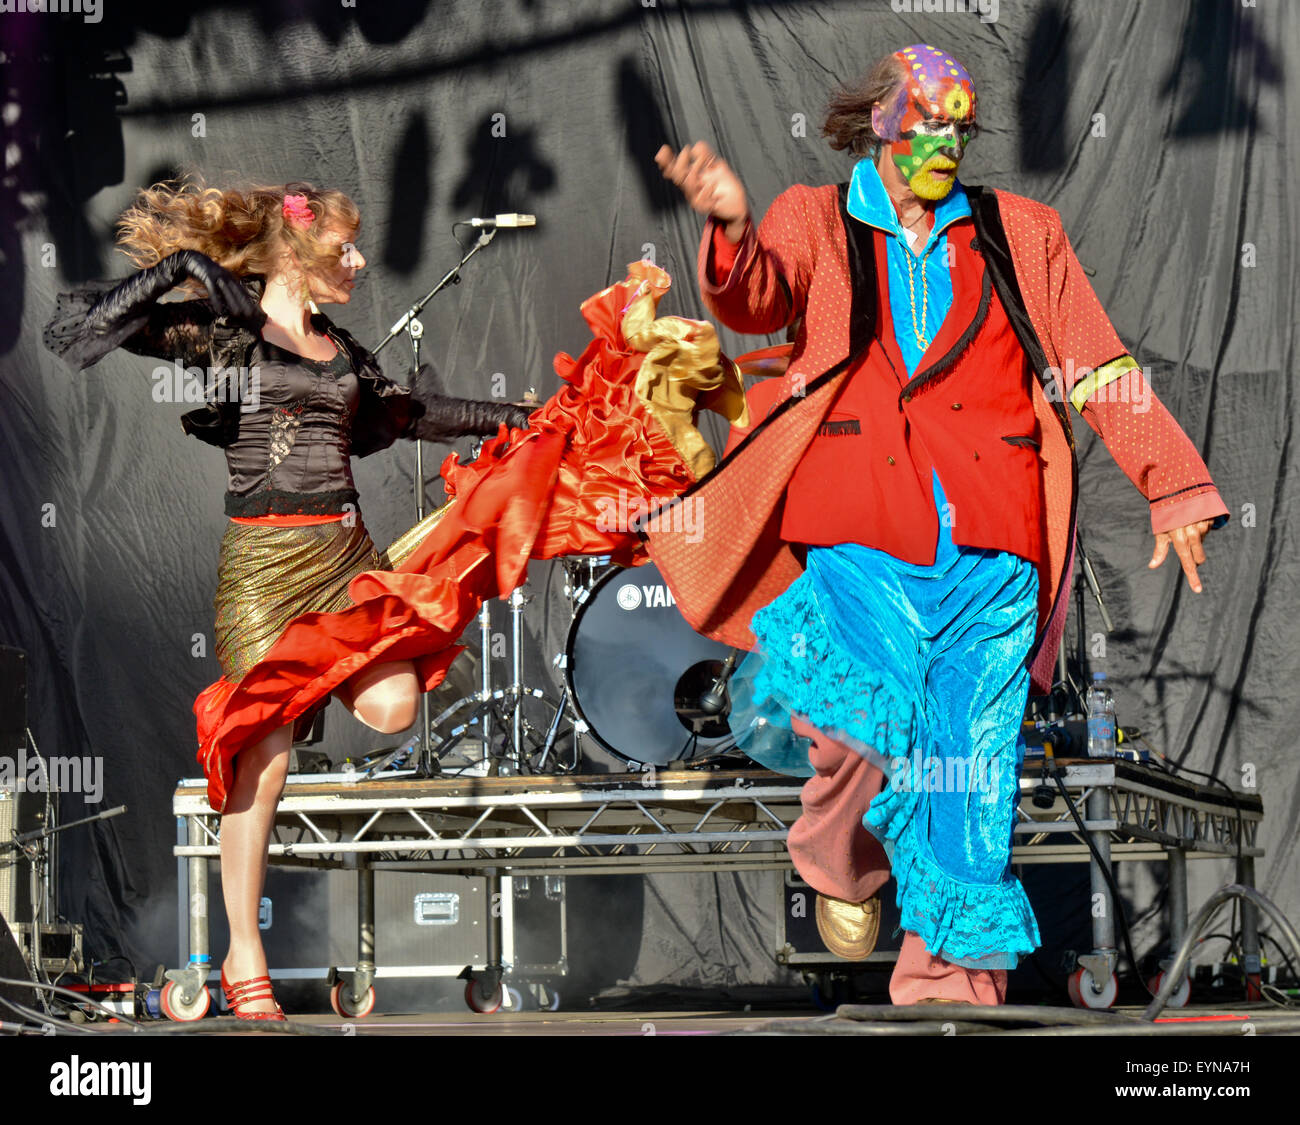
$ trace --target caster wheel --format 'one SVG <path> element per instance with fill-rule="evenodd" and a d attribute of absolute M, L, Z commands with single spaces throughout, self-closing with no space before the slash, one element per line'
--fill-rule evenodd
<path fill-rule="evenodd" d="M 499 981 L 490 993 L 484 990 L 484 985 L 481 979 L 476 977 L 467 981 L 465 992 L 465 998 L 467 1005 L 472 1011 L 482 1014 L 491 1014 L 497 1012 L 501 1008 L 504 997 L 504 988 Z"/>
<path fill-rule="evenodd" d="M 201 988 L 194 999 L 188 1004 L 184 1003 L 181 997 L 181 987 L 176 981 L 167 981 L 163 986 L 159 995 L 159 1007 L 163 1015 L 168 1019 L 175 1022 L 193 1022 L 201 1019 L 208 1013 L 211 1002 L 211 995 L 206 987 Z"/>
<path fill-rule="evenodd" d="M 1190 997 L 1190 978 L 1185 975 L 1180 985 L 1174 991 L 1166 1003 L 1166 1008 L 1182 1008 L 1188 1004 Z M 1147 982 L 1147 986 L 1153 996 L 1157 994 L 1167 978 L 1165 972 L 1161 971 L 1154 976 Z"/>
<path fill-rule="evenodd" d="M 523 994 L 520 990 L 509 986 L 506 990 L 509 1000 L 508 1006 L 510 1010 L 518 1012 L 524 1010 L 524 999 Z"/>
<path fill-rule="evenodd" d="M 546 1010 L 554 1012 L 559 1010 L 561 997 L 559 991 L 547 990 L 547 997 L 549 1003 L 544 1006 Z"/>
<path fill-rule="evenodd" d="M 1079 969 L 1069 975 L 1067 986 L 1071 1000 L 1076 1007 L 1091 1009 L 1108 1009 L 1114 1004 L 1118 991 L 1118 981 L 1114 974 L 1110 975 L 1103 989 L 1098 989 L 1094 977 L 1088 969 Z"/>
<path fill-rule="evenodd" d="M 376 1000 L 374 986 L 369 987 L 358 1003 L 354 1003 L 351 984 L 343 980 L 339 980 L 330 989 L 330 1003 L 333 1010 L 340 1018 L 351 1019 L 363 1019 L 372 1013 Z"/>

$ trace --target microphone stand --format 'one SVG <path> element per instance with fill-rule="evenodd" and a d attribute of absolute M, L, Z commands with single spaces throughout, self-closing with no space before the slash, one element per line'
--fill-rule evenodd
<path fill-rule="evenodd" d="M 118 806 L 94 815 L 62 824 L 51 824 L 22 834 L 14 833 L 9 840 L 0 839 L 0 870 L 18 863 L 22 858 L 30 864 L 29 890 L 32 912 L 29 947 L 24 950 L 29 957 L 33 981 L 49 981 L 42 952 L 42 930 L 50 925 L 50 896 L 48 883 L 43 887 L 51 860 L 51 843 L 63 833 L 73 828 L 109 819 L 127 812 L 127 806 Z M 44 1011 L 50 1012 L 50 999 L 42 991 L 40 997 Z M 11 859 L 5 856 L 11 851 L 15 853 Z M 4 924 L 0 915 L 0 925 Z"/>
<path fill-rule="evenodd" d="M 1099 583 L 1089 557 L 1086 552 L 1080 537 L 1078 546 L 1080 555 L 1082 572 L 1087 583 L 1089 589 L 1097 603 L 1102 619 L 1103 627 L 1108 634 L 1114 632 L 1114 626 L 1104 601 Z"/>
<path fill-rule="evenodd" d="M 1084 546 L 1082 535 L 1077 535 L 1076 546 L 1079 563 L 1079 575 L 1073 584 L 1076 603 L 1076 640 L 1078 669 L 1081 680 L 1078 684 L 1070 677 L 1064 639 L 1058 651 L 1057 670 L 1058 684 L 1062 685 L 1067 695 L 1067 702 L 1065 714 L 1069 713 L 1069 696 L 1073 695 L 1082 711 L 1086 712 L 1086 691 L 1090 681 L 1085 622 L 1085 588 L 1096 601 L 1105 633 L 1114 633 L 1114 623 L 1109 613 L 1093 566 Z"/>
<path fill-rule="evenodd" d="M 495 236 L 496 227 L 483 230 L 473 246 L 462 258 L 459 263 L 442 278 L 431 291 L 413 305 L 393 327 L 385 338 L 371 351 L 376 355 L 401 332 L 407 329 L 431 299 L 449 284 L 460 284 L 460 269 L 476 254 L 490 243 Z M 418 345 L 414 343 L 418 336 L 418 331 L 413 340 L 413 347 L 418 358 Z"/>
<path fill-rule="evenodd" d="M 497 231 L 494 227 L 482 230 L 472 247 L 466 252 L 457 265 L 447 272 L 433 288 L 406 311 L 385 337 L 371 352 L 376 355 L 402 331 L 407 333 L 411 343 L 415 368 L 418 369 L 420 361 L 420 344 L 423 334 L 423 326 L 418 316 L 431 299 L 449 285 L 461 283 L 460 271 L 469 260 L 493 240 Z M 426 691 L 421 696 L 421 733 L 418 752 L 415 756 L 415 777 L 425 779 L 440 776 L 442 767 L 433 750 L 429 695 Z M 425 518 L 425 486 L 422 441 L 415 440 L 414 478 L 415 520 L 417 524 Z"/>

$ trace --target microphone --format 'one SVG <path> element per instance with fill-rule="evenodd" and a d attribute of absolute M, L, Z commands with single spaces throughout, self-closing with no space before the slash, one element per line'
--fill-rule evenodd
<path fill-rule="evenodd" d="M 726 688 L 736 666 L 738 650 L 733 649 L 722 665 L 717 676 L 709 690 L 700 696 L 699 703 L 700 710 L 709 715 L 719 715 L 727 705 L 728 699 Z"/>
<path fill-rule="evenodd" d="M 499 214 L 491 218 L 476 217 L 466 221 L 471 227 L 489 229 L 531 227 L 536 226 L 536 216 L 528 214 L 510 213 L 508 214 Z"/>

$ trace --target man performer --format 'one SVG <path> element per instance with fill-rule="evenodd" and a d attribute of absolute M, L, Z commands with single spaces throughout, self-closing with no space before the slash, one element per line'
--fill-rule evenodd
<path fill-rule="evenodd" d="M 972 76 L 943 50 L 918 43 L 881 59 L 858 86 L 834 94 L 824 128 L 833 148 L 859 156 L 847 185 L 793 186 L 778 197 L 756 229 L 737 175 L 702 142 L 655 158 L 706 221 L 698 261 L 703 301 L 722 323 L 742 333 L 795 332 L 788 369 L 750 393 L 756 424 L 733 437 L 721 466 L 686 494 L 697 507 L 695 543 L 661 519 L 647 541 L 685 616 L 699 632 L 752 651 L 732 685 L 801 736 L 801 761 L 756 759 L 808 777 L 787 845 L 798 872 L 818 893 L 817 920 L 828 949 L 853 959 L 871 953 L 879 926 L 878 892 L 893 871 L 905 937 L 889 988 L 893 1002 L 1003 1003 L 1008 970 L 1040 944 L 1037 923 L 1009 861 L 1024 746 L 1020 730 L 1030 684 L 1049 685 L 1072 569 L 1077 475 L 1066 398 L 1079 411 L 1150 505 L 1156 568 L 1174 548 L 1192 591 L 1201 592 L 1202 537 L 1228 513 L 1197 450 L 1152 391 L 1106 317 L 1052 208 L 1006 192 L 961 185 L 956 172 L 977 124 Z"/>

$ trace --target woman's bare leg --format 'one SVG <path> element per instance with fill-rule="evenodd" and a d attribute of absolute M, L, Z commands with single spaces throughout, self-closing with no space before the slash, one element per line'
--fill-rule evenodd
<path fill-rule="evenodd" d="M 419 682 L 411 661 L 394 661 L 374 665 L 350 678 L 334 693 L 360 721 L 381 733 L 398 733 L 410 727 L 416 720 L 419 703 Z"/>
<path fill-rule="evenodd" d="M 267 975 L 267 962 L 258 927 L 259 907 L 267 871 L 269 842 L 275 810 L 287 776 L 292 730 L 288 725 L 238 754 L 235 763 L 235 777 L 222 820 L 220 841 L 222 886 L 230 933 L 229 951 L 223 966 L 229 983 Z M 269 999 L 249 1003 L 240 1009 L 246 1012 L 273 1012 L 276 1006 Z"/>
<path fill-rule="evenodd" d="M 287 776 L 293 729 L 287 725 L 241 753 L 236 758 L 235 779 L 222 820 L 221 839 L 221 865 L 223 893 L 230 930 L 230 949 L 223 966 L 228 980 L 234 982 L 267 975 L 267 964 L 258 926 L 259 909 L 268 863 L 268 849 L 275 811 Z M 348 680 L 336 693 L 359 720 L 384 733 L 397 733 L 413 725 L 418 711 L 419 684 L 412 662 L 398 661 L 374 666 Z M 274 1011 L 274 1002 L 265 999 L 242 1007 L 245 1012 Z"/>

